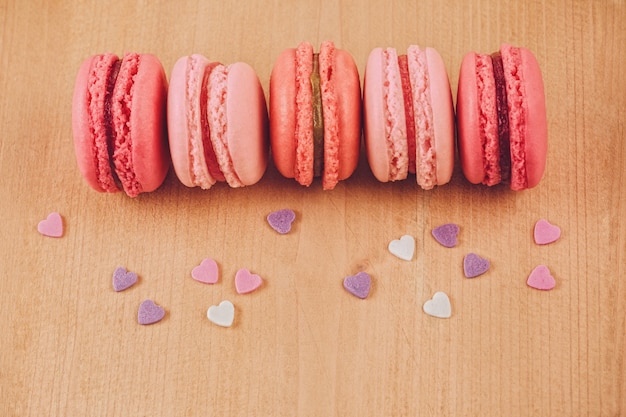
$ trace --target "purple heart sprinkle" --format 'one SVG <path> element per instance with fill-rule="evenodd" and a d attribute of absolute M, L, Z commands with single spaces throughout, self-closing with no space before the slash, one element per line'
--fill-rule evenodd
<path fill-rule="evenodd" d="M 464 258 L 464 273 L 467 278 L 473 278 L 478 276 L 488 271 L 490 267 L 490 262 L 486 259 L 481 257 L 474 253 L 468 253 Z"/>
<path fill-rule="evenodd" d="M 433 236 L 439 243 L 445 247 L 451 248 L 457 245 L 457 236 L 459 232 L 459 226 L 450 222 L 449 224 L 445 224 L 435 228 L 431 231 Z"/>
<path fill-rule="evenodd" d="M 346 277 L 343 283 L 345 289 L 350 293 L 359 298 L 364 299 L 369 295 L 371 284 L 371 278 L 369 274 L 365 272 L 360 272 L 355 275 Z"/>
<path fill-rule="evenodd" d="M 114 271 L 113 278 L 113 286 L 114 290 L 118 292 L 126 289 L 132 286 L 136 283 L 138 278 L 136 273 L 132 272 L 128 272 L 124 267 L 119 267 Z"/>
<path fill-rule="evenodd" d="M 267 217 L 267 220 L 271 227 L 276 231 L 281 234 L 285 234 L 290 232 L 292 223 L 295 219 L 295 212 L 289 209 L 284 209 L 270 213 Z"/>
<path fill-rule="evenodd" d="M 151 300 L 145 300 L 140 304 L 138 312 L 138 320 L 139 324 L 143 325 L 147 325 L 152 324 L 158 322 L 163 319 L 165 314 L 165 310 L 161 307 L 157 305 Z"/>

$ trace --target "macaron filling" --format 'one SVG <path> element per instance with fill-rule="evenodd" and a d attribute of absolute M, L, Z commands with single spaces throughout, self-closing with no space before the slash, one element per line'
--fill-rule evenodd
<path fill-rule="evenodd" d="M 501 56 L 499 52 L 496 52 L 491 55 L 495 85 L 497 115 L 499 154 L 499 161 L 501 181 L 507 184 L 510 182 L 511 170 L 510 140 L 509 135 L 509 128 L 508 109 L 503 65 Z"/>
<path fill-rule="evenodd" d="M 313 65 L 310 79 L 312 90 L 312 104 L 313 126 L 313 153 L 314 157 L 313 164 L 313 173 L 314 177 L 320 177 L 323 171 L 324 151 L 324 128 L 322 104 L 321 98 L 319 64 L 319 54 L 313 54 Z"/>

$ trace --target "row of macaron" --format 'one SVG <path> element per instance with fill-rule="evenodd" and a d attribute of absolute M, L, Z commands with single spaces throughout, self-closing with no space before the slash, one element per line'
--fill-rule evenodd
<path fill-rule="evenodd" d="M 547 127 L 543 81 L 537 60 L 529 49 L 503 44 L 495 54 L 469 53 L 463 57 L 459 78 L 456 109 L 454 109 L 449 79 L 441 55 L 434 49 L 410 45 L 404 54 L 393 48 L 374 48 L 368 57 L 362 84 L 353 56 L 329 42 L 323 42 L 316 53 L 311 43 L 303 42 L 295 48 L 286 49 L 278 56 L 269 79 L 269 107 L 257 73 L 243 61 L 225 66 L 198 54 L 182 57 L 174 65 L 168 82 L 161 62 L 152 54 L 127 53 L 121 58 L 113 54 L 97 54 L 85 60 L 78 71 L 73 98 L 72 123 L 77 165 L 89 185 L 99 192 L 125 191 L 130 197 L 159 188 L 172 164 L 178 179 L 186 186 L 207 189 L 222 181 L 235 188 L 255 184 L 264 176 L 270 157 L 280 173 L 307 187 L 320 177 L 323 189 L 333 189 L 339 181 L 349 178 L 357 167 L 363 138 L 371 173 L 381 182 L 404 180 L 412 175 L 424 190 L 448 183 L 453 175 L 456 146 L 464 176 L 472 183 L 489 185 L 506 184 L 515 191 L 537 186 L 545 169 L 547 149 Z"/>

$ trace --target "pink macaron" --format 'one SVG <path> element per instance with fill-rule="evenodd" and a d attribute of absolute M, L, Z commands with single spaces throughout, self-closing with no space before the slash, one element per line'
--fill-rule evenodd
<path fill-rule="evenodd" d="M 273 161 L 279 172 L 287 178 L 293 178 L 302 185 L 311 186 L 315 177 L 321 177 L 323 190 L 333 189 L 339 182 L 351 176 L 358 164 L 361 133 L 361 97 L 358 71 L 351 55 L 344 50 L 335 47 L 334 42 L 326 41 L 321 44 L 319 53 L 314 53 L 311 43 L 303 42 L 296 47 L 284 50 L 277 59 L 270 76 L 270 133 Z"/>
<path fill-rule="evenodd" d="M 528 49 L 503 44 L 498 52 L 490 55 L 471 52 L 464 56 L 460 69 L 457 100 L 458 145 L 463 173 L 469 182 L 476 184 L 481 183 L 490 186 L 502 183 L 508 184 L 512 190 L 521 190 L 534 187 L 540 182 L 544 172 L 547 154 L 547 126 L 544 87 L 541 72 L 535 56 Z"/>
<path fill-rule="evenodd" d="M 417 183 L 424 189 L 431 189 L 437 185 L 443 185 L 450 181 L 454 165 L 454 115 L 450 85 L 445 66 L 441 57 L 435 49 L 412 45 L 407 49 L 407 53 L 399 55 L 394 48 L 376 48 L 370 52 L 365 70 L 363 96 L 365 141 L 369 165 L 375 177 L 382 182 L 394 181 L 406 179 L 409 173 L 415 173 Z"/>
<path fill-rule="evenodd" d="M 268 117 L 263 89 L 255 72 L 248 64 L 240 62 L 228 65 L 210 61 L 202 55 L 183 56 L 176 62 L 171 74 L 168 95 L 167 117 L 171 158 L 177 177 L 186 186 L 208 189 L 217 182 L 225 182 L 232 187 L 241 187 L 257 183 L 263 175 L 267 165 L 269 149 L 268 134 Z"/>
<path fill-rule="evenodd" d="M 82 63 L 77 76 L 73 97 L 72 122 L 76 159 L 80 171 L 90 186 L 99 192 L 115 192 L 123 190 L 133 198 L 143 192 L 153 191 L 161 185 L 164 180 L 170 165 L 166 135 L 166 108 L 167 82 L 161 62 L 152 54 L 126 53 L 122 59 L 113 54 L 102 54 L 91 56 Z"/>

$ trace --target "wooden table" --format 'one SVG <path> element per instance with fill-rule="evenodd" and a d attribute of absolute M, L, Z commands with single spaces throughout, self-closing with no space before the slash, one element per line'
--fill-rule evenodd
<path fill-rule="evenodd" d="M 1 218 L 0 279 L 0 416 L 579 416 L 626 416 L 626 76 L 626 6 L 624 1 L 376 1 L 259 2 L 127 1 L 123 2 L 3 1 L 0 5 L 0 214 Z M 546 87 L 549 136 L 547 172 L 538 187 L 523 192 L 469 185 L 457 168 L 450 184 L 423 192 L 412 179 L 391 185 L 376 182 L 363 157 L 355 174 L 332 191 L 322 192 L 319 182 L 305 189 L 269 167 L 261 183 L 244 189 L 187 189 L 171 171 L 161 189 L 132 200 L 123 194 L 103 195 L 90 189 L 79 174 L 74 157 L 71 126 L 71 102 L 75 75 L 82 60 L 94 53 L 135 51 L 156 53 L 169 74 L 177 58 L 195 52 L 225 63 L 244 61 L 256 69 L 267 96 L 271 68 L 280 51 L 307 39 L 316 45 L 327 38 L 352 53 L 362 76 L 368 53 L 377 45 L 405 49 L 411 43 L 437 48 L 446 63 L 455 97 L 460 63 L 466 51 L 493 52 L 505 41 L 533 50 L 542 68 Z M 341 288 L 344 277 L 366 270 L 373 278 L 372 292 L 367 300 L 356 299 Z M 206 320 L 207 307 L 228 298 L 237 312 L 233 328 L 221 328 Z M 448 320 L 425 316 L 421 306 L 439 289 L 450 295 L 453 312 Z M 535 245 L 532 236 L 533 224 L 542 217 L 562 227 L 562 239 L 548 246 Z M 292 208 L 298 216 L 291 234 L 278 235 L 266 223 L 265 216 L 279 208 Z M 558 284 L 552 292 L 540 292 L 526 286 L 527 275 L 538 264 L 548 265 Z M 220 270 L 220 283 L 205 286 L 191 279 L 191 270 L 208 256 L 217 260 Z M 242 267 L 262 276 L 265 284 L 251 295 L 236 294 L 233 275 Z M 477 279 L 463 278 L 462 257 L 472 251 L 492 261 L 490 271 Z M 165 320 L 147 327 L 137 324 L 137 308 L 147 298 L 166 308 Z M 58 240 L 37 234 L 37 223 L 53 210 L 62 214 L 66 233 Z M 449 250 L 431 237 L 431 228 L 450 221 L 460 225 L 459 245 Z M 416 238 L 416 256 L 408 263 L 387 252 L 388 243 L 406 233 Z M 118 294 L 111 287 L 112 272 L 120 265 L 140 274 L 138 285 Z"/>

